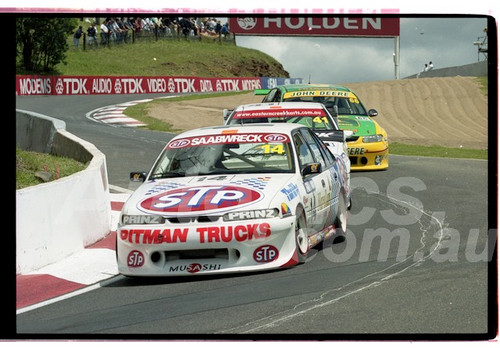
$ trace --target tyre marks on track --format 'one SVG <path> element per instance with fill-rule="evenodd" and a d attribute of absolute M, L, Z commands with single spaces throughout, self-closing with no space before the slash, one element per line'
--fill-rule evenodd
<path fill-rule="evenodd" d="M 427 222 L 425 227 L 419 220 L 421 227 L 421 233 L 419 237 L 418 247 L 403 258 L 388 266 L 342 286 L 326 290 L 319 295 L 306 301 L 294 304 L 290 308 L 259 319 L 253 320 L 244 324 L 219 331 L 218 334 L 239 333 L 247 334 L 252 333 L 276 333 L 282 323 L 292 320 L 306 313 L 325 307 L 330 306 L 351 296 L 381 285 L 430 259 L 439 249 L 445 237 L 446 225 L 443 214 L 426 211 L 417 205 L 405 201 L 389 195 L 384 195 L 377 192 L 370 192 L 386 203 L 393 204 L 412 209 L 420 213 Z"/>

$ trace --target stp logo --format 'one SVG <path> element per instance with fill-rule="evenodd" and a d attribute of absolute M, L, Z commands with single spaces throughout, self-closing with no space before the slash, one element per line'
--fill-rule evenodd
<path fill-rule="evenodd" d="M 244 187 L 228 185 L 223 185 L 219 186 L 214 186 L 184 187 L 171 190 L 161 193 L 155 196 L 146 198 L 138 204 L 138 208 L 145 211 L 177 216 L 193 214 L 192 212 L 209 214 L 215 212 L 220 213 L 251 204 L 260 200 L 264 196 L 260 192 Z"/>
<path fill-rule="evenodd" d="M 133 268 L 142 267 L 144 264 L 145 259 L 144 256 L 141 251 L 136 250 L 134 250 L 130 252 L 127 258 L 127 265 L 130 267 L 135 267 Z"/>
<path fill-rule="evenodd" d="M 190 144 L 190 140 L 188 139 L 181 139 L 171 142 L 168 146 L 168 148 L 182 148 L 187 146 Z"/>
<path fill-rule="evenodd" d="M 254 250 L 253 257 L 256 262 L 265 263 L 270 262 L 276 260 L 279 256 L 279 252 L 277 248 L 271 245 L 263 245 Z"/>
<path fill-rule="evenodd" d="M 286 135 L 280 134 L 269 134 L 263 137 L 266 142 L 286 142 L 288 138 L 287 137 Z"/>

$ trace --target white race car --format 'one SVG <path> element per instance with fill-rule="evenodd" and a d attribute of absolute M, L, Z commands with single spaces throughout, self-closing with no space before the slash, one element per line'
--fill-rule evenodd
<path fill-rule="evenodd" d="M 350 187 L 350 181 L 351 163 L 348 154 L 347 138 L 353 135 L 353 132 L 349 130 L 340 130 L 336 116 L 334 118 L 323 103 L 309 102 L 274 102 L 272 103 L 258 103 L 241 105 L 232 110 L 224 109 L 223 114 L 224 124 L 275 123 L 297 123 L 305 125 L 314 131 L 327 146 L 330 151 L 339 158 L 344 167 L 347 174 L 348 187 Z M 351 207 L 351 191 L 345 193 L 349 210 Z"/>
<path fill-rule="evenodd" d="M 346 201 L 347 183 L 344 168 L 340 161 L 327 150 L 326 146 L 312 130 L 302 124 L 237 125 L 209 127 L 185 132 L 172 139 L 160 154 L 149 173 L 131 172 L 131 179 L 142 182 L 123 206 L 117 230 L 117 257 L 118 271 L 125 276 L 172 276 L 244 272 L 289 267 L 305 262 L 309 249 L 328 238 L 345 238 L 348 214 Z"/>

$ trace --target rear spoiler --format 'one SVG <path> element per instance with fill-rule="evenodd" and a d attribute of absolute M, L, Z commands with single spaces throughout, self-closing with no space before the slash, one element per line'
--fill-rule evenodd
<path fill-rule="evenodd" d="M 254 95 L 266 95 L 272 90 L 270 89 L 257 89 L 254 91 Z"/>

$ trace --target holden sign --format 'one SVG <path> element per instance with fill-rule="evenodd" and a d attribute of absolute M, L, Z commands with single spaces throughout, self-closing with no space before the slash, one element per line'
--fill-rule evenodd
<path fill-rule="evenodd" d="M 326 17 L 233 17 L 229 19 L 231 31 L 236 34 L 243 35 L 285 35 L 300 36 L 304 35 L 311 36 L 338 36 L 349 37 L 353 36 L 362 37 L 392 37 L 399 36 L 399 18 L 393 17 Z"/>

